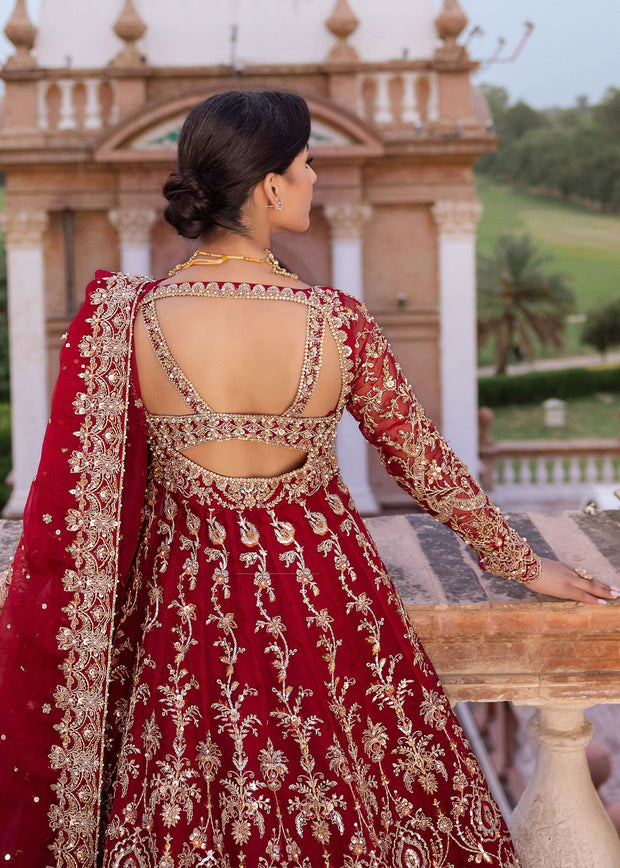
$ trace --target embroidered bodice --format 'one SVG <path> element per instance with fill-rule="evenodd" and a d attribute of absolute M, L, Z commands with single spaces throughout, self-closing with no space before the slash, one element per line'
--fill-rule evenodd
<path fill-rule="evenodd" d="M 362 434 L 376 448 L 387 471 L 422 507 L 461 536 L 477 552 L 482 568 L 526 583 L 539 577 L 542 565 L 524 538 L 511 528 L 500 510 L 493 504 L 423 411 L 392 353 L 387 340 L 362 303 L 347 295 L 321 286 L 303 290 L 270 286 L 224 283 L 155 285 L 143 301 L 144 317 L 153 346 L 162 367 L 188 405 L 188 415 L 162 416 L 147 414 L 150 443 L 156 453 L 168 452 L 158 467 L 171 486 L 184 486 L 185 495 L 199 496 L 207 481 L 225 503 L 238 507 L 273 504 L 284 496 L 292 501 L 324 485 L 337 471 L 334 448 L 337 425 L 345 406 L 358 422 Z M 174 361 L 158 323 L 155 303 L 158 298 L 187 294 L 220 297 L 286 299 L 307 305 L 305 354 L 298 389 L 291 406 L 281 415 L 242 414 L 213 412 Z M 307 460 L 300 469 L 274 477 L 242 478 L 218 476 L 184 458 L 179 451 L 208 440 L 248 439 L 307 450 Z M 323 334 L 328 325 L 338 345 L 343 386 L 336 409 L 323 418 L 302 415 L 312 394 L 320 370 Z"/>
<path fill-rule="evenodd" d="M 305 343 L 303 361 L 296 395 L 288 408 L 282 414 L 242 413 L 223 412 L 212 410 L 176 362 L 161 329 L 156 309 L 157 299 L 183 294 L 187 295 L 219 297 L 281 298 L 278 294 L 247 285 L 194 283 L 178 285 L 164 285 L 149 295 L 142 305 L 143 317 L 153 349 L 164 371 L 191 410 L 186 414 L 166 415 L 146 413 L 151 444 L 164 443 L 179 452 L 207 441 L 248 440 L 307 451 L 327 448 L 332 445 L 340 413 L 336 409 L 325 416 L 309 416 L 303 414 L 315 389 L 321 365 L 324 335 L 326 326 L 325 312 L 319 305 L 307 303 Z"/>

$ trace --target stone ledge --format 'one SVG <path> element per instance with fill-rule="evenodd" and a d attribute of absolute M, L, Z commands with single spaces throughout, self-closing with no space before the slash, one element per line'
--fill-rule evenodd
<path fill-rule="evenodd" d="M 548 702 L 587 704 L 620 702 L 620 599 L 597 607 L 537 595 L 526 587 L 482 572 L 478 567 L 475 554 L 454 534 L 425 514 L 371 518 L 367 523 L 416 629 L 452 702 L 510 700 L 522 704 L 541 704 Z M 511 523 L 526 536 L 539 554 L 587 568 L 599 578 L 620 587 L 620 511 L 608 511 L 594 515 L 529 513 L 511 516 Z"/>

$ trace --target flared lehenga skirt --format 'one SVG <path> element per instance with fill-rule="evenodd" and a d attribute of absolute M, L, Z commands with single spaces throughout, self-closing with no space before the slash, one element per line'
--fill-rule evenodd
<path fill-rule="evenodd" d="M 220 478 L 181 458 L 151 469 L 140 544 L 117 628 L 108 714 L 106 803 L 102 858 L 104 868 L 258 868 L 263 866 L 453 868 L 475 864 L 518 866 L 509 834 L 389 577 L 335 467 L 316 468 L 320 482 L 309 485 L 307 469 L 269 481 Z"/>

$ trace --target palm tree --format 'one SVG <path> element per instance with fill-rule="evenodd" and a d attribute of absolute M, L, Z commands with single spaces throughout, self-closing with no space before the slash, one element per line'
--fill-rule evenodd
<path fill-rule="evenodd" d="M 494 337 L 494 350 L 497 373 L 505 373 L 511 352 L 515 350 L 521 355 L 532 358 L 534 354 L 534 337 L 542 344 L 561 348 L 565 316 L 574 310 L 574 297 L 565 277 L 559 274 L 548 274 L 544 268 L 551 259 L 537 250 L 530 236 L 519 237 L 504 235 L 498 239 L 492 255 L 480 259 L 478 267 L 478 339 L 481 347 L 489 337 Z"/>

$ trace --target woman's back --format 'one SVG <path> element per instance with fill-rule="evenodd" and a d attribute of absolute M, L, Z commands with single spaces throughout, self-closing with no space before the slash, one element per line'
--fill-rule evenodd
<path fill-rule="evenodd" d="M 160 362 L 162 355 L 172 357 L 197 394 L 214 414 L 281 415 L 296 410 L 303 417 L 325 417 L 336 407 L 342 386 L 339 355 L 332 331 L 309 305 L 285 298 L 249 298 L 220 284 L 217 295 L 173 295 L 155 300 L 155 317 L 143 310 L 136 323 L 135 340 L 138 376 L 144 404 L 149 414 L 167 416 L 185 415 L 193 411 Z M 306 450 L 245 439 L 226 439 L 206 442 L 181 450 L 191 460 L 222 476 L 275 476 L 301 466 L 306 458 Z M 155 348 L 158 333 L 163 339 L 158 358 Z M 193 291 L 200 290 L 201 284 L 192 284 Z M 159 286 L 165 294 L 168 283 Z M 178 292 L 172 284 L 169 292 Z"/>

